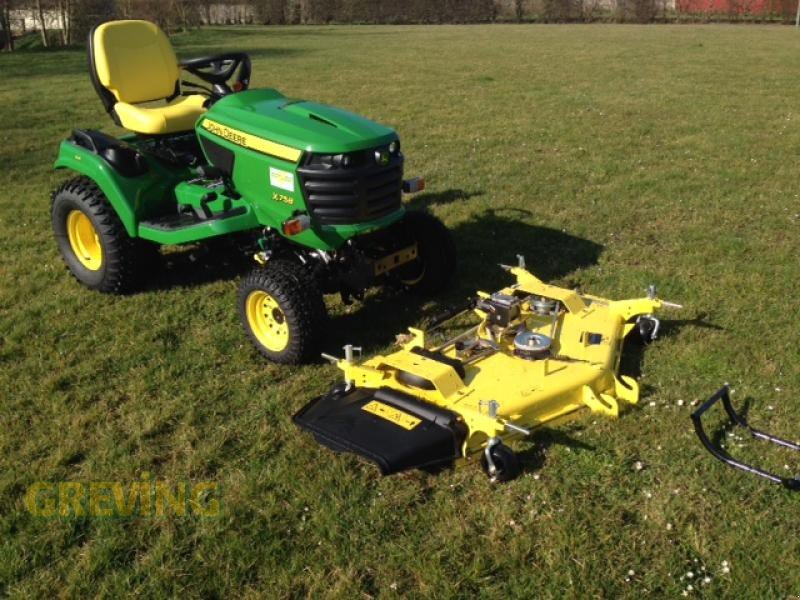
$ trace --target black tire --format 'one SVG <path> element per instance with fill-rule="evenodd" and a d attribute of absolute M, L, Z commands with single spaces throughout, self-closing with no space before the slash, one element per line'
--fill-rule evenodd
<path fill-rule="evenodd" d="M 481 459 L 481 463 L 484 470 L 490 478 L 492 482 L 501 483 L 510 481 L 519 476 L 521 470 L 518 458 L 515 452 L 500 442 L 492 446 L 489 450 L 496 469 L 494 473 L 490 473 L 485 451 L 482 452 Z"/>
<path fill-rule="evenodd" d="M 312 276 L 302 265 L 287 259 L 273 258 L 263 267 L 258 267 L 243 279 L 240 285 L 237 305 L 240 319 L 251 341 L 258 350 L 271 361 L 284 364 L 300 364 L 310 362 L 318 357 L 327 316 L 322 295 Z M 270 308 L 270 314 L 266 317 L 274 326 L 277 331 L 285 331 L 288 338 L 283 347 L 269 336 L 273 333 L 265 333 L 252 311 L 267 310 L 266 304 L 257 309 L 259 291 L 272 298 L 277 306 Z M 265 339 L 274 342 L 269 345 Z M 283 334 L 275 334 L 276 338 Z"/>
<path fill-rule="evenodd" d="M 416 211 L 407 211 L 403 221 L 408 236 L 417 243 L 418 257 L 412 262 L 399 268 L 396 274 L 404 286 L 410 291 L 422 294 L 432 294 L 440 292 L 447 288 L 455 272 L 457 263 L 455 247 L 449 230 L 438 218 L 428 213 Z"/>
<path fill-rule="evenodd" d="M 633 336 L 640 345 L 648 345 L 655 341 L 657 329 L 656 321 L 652 317 L 646 316 L 641 316 L 637 319 L 635 329 L 636 335 Z"/>
<path fill-rule="evenodd" d="M 81 283 L 89 288 L 103 293 L 120 294 L 132 291 L 141 281 L 145 269 L 151 267 L 158 256 L 158 248 L 155 244 L 131 238 L 127 233 L 117 214 L 95 182 L 85 177 L 77 177 L 62 184 L 52 195 L 51 210 L 52 227 L 60 253 L 70 273 Z M 96 234 L 101 253 L 94 268 L 87 266 L 86 259 L 79 258 L 68 234 L 68 218 L 76 211 L 87 217 Z"/>

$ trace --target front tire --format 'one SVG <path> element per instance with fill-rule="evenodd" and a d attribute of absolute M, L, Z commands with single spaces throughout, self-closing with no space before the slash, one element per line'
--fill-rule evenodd
<path fill-rule="evenodd" d="M 284 364 L 299 364 L 309 362 L 318 356 L 326 316 L 323 298 L 310 273 L 301 265 L 287 259 L 273 258 L 264 266 L 255 269 L 241 282 L 238 299 L 238 308 L 241 321 L 251 341 L 258 350 L 271 361 Z"/>
<path fill-rule="evenodd" d="M 129 237 L 117 214 L 95 182 L 85 177 L 77 177 L 66 182 L 53 193 L 51 211 L 52 225 L 58 248 L 69 271 L 79 282 L 91 289 L 106 293 L 120 294 L 131 291 L 140 280 L 141 267 L 151 262 L 149 255 L 155 255 L 159 252 L 155 245 Z"/>
<path fill-rule="evenodd" d="M 399 268 L 397 274 L 402 284 L 410 291 L 422 294 L 435 294 L 446 289 L 455 272 L 457 263 L 455 247 L 449 230 L 438 218 L 428 213 L 416 211 L 407 211 L 403 222 L 409 237 L 417 243 L 417 258 L 410 263 Z"/>

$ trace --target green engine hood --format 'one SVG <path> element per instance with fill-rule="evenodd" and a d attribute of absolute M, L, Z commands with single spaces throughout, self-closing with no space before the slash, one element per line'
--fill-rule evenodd
<path fill-rule="evenodd" d="M 388 143 L 398 138 L 394 130 L 349 112 L 322 104 L 287 98 L 274 89 L 257 89 L 228 95 L 214 104 L 204 116 L 227 126 L 255 136 L 306 151 L 334 154 L 362 149 Z"/>

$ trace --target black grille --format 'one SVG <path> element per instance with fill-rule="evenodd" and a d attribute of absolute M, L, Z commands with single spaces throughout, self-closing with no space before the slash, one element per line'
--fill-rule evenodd
<path fill-rule="evenodd" d="M 305 200 L 310 214 L 318 221 L 325 224 L 348 224 L 365 222 L 380 218 L 399 209 L 401 205 L 403 166 L 403 154 L 390 155 L 381 148 L 346 155 L 330 156 L 310 155 L 298 170 Z M 388 158 L 388 164 L 382 165 L 374 158 L 377 151 Z"/>

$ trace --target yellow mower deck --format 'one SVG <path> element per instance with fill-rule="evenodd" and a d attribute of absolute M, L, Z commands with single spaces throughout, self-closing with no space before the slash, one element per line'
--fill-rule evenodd
<path fill-rule="evenodd" d="M 301 411 L 295 420 L 333 448 L 348 450 L 375 459 L 359 440 L 363 428 L 383 421 L 379 426 L 393 425 L 399 434 L 394 443 L 402 443 L 404 436 L 413 444 L 414 430 L 428 425 L 417 409 L 432 405 L 454 415 L 462 433 L 454 437 L 461 445 L 449 460 L 483 450 L 504 440 L 528 434 L 537 427 L 585 408 L 608 417 L 619 415 L 619 400 L 635 404 L 639 396 L 638 384 L 631 377 L 617 376 L 624 337 L 636 327 L 636 317 L 644 316 L 657 328 L 657 320 L 651 315 L 666 303 L 654 297 L 612 301 L 545 284 L 522 267 L 506 267 L 518 282 L 491 295 L 481 292 L 474 310 L 481 323 L 437 347 L 427 348 L 425 332 L 413 328 L 402 340 L 401 350 L 385 355 L 378 355 L 358 364 L 349 350 L 347 358 L 336 360 L 349 389 L 391 390 L 408 401 L 397 403 L 384 393 L 384 399 L 370 399 L 356 408 L 370 415 L 353 414 L 355 404 L 325 417 L 333 421 L 346 422 L 354 429 L 349 433 L 326 431 L 323 419 L 314 422 L 313 403 Z M 399 470 L 378 462 L 385 473 Z M 346 441 L 348 435 L 356 440 L 353 447 Z M 533 337 L 532 346 L 519 344 Z M 346 395 L 337 401 L 347 405 Z M 326 396 L 314 402 L 326 402 Z"/>

